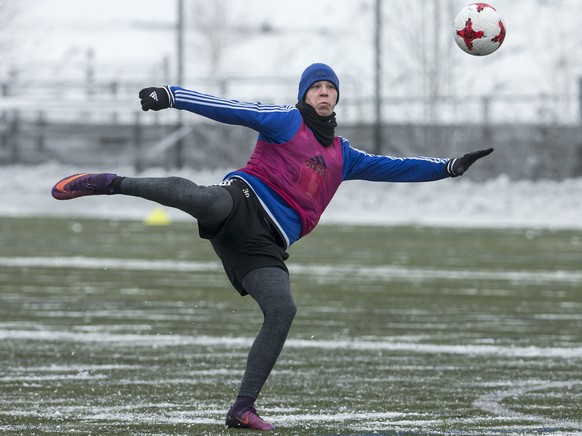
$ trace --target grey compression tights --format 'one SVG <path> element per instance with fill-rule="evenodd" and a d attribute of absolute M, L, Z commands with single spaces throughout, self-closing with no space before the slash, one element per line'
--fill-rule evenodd
<path fill-rule="evenodd" d="M 240 387 L 239 394 L 256 399 L 276 362 L 284 345 L 293 320 L 296 313 L 296 306 L 292 297 L 288 273 L 279 267 L 266 267 L 250 271 L 243 280 L 243 285 L 245 289 L 259 305 L 264 315 L 264 322 L 249 352 L 246 370 Z"/>
<path fill-rule="evenodd" d="M 189 180 L 179 177 L 149 178 L 127 178 L 123 179 L 120 188 L 121 194 L 139 197 L 153 201 L 166 206 L 179 209 L 191 215 L 209 229 L 217 227 L 228 217 L 233 205 L 232 197 L 225 189 L 219 186 L 200 186 Z"/>
<path fill-rule="evenodd" d="M 264 315 L 264 322 L 248 354 L 247 365 L 239 391 L 239 395 L 257 398 L 278 358 L 283 347 L 296 312 L 296 308 L 291 292 L 289 277 L 286 271 L 278 267 L 269 267 L 253 270 L 243 278 L 243 287 L 259 305 Z M 220 225 L 228 216 L 232 208 L 232 198 L 226 190 L 218 186 L 200 186 L 189 180 L 178 177 L 167 177 L 165 178 L 126 178 L 122 181 L 120 189 L 122 194 L 144 198 L 166 206 L 179 209 L 189 214 L 209 228 Z"/>

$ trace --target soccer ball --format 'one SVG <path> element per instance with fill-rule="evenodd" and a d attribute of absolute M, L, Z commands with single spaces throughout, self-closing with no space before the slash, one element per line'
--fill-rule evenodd
<path fill-rule="evenodd" d="M 460 48 L 467 53 L 477 56 L 483 56 L 488 55 L 496 51 L 504 41 L 506 33 L 505 25 L 503 20 L 494 7 L 486 3 L 474 3 L 466 6 L 458 13 L 453 22 L 453 33 L 455 41 Z"/>

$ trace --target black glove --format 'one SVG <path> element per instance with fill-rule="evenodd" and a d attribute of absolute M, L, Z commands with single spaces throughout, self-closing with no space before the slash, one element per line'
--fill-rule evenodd
<path fill-rule="evenodd" d="M 156 111 L 167 108 L 172 107 L 172 96 L 171 92 L 167 86 L 162 87 L 150 87 L 142 89 L 139 93 L 140 102 L 142 107 L 142 110 L 145 111 L 151 110 Z"/>
<path fill-rule="evenodd" d="M 488 155 L 494 151 L 493 147 L 488 149 L 475 151 L 467 153 L 459 158 L 451 159 L 447 164 L 446 168 L 448 173 L 453 177 L 462 176 L 469 168 L 469 167 L 479 159 L 484 157 Z"/>

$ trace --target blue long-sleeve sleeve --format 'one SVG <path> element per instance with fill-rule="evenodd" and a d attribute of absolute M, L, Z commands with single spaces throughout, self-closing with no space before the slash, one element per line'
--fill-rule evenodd
<path fill-rule="evenodd" d="M 446 165 L 449 159 L 444 158 L 422 157 L 410 157 L 402 158 L 387 156 L 374 155 L 350 146 L 348 141 L 342 138 L 342 149 L 343 157 L 342 180 L 361 180 L 385 182 L 422 182 L 439 180 L 450 177 L 446 169 Z"/>
<path fill-rule="evenodd" d="M 297 133 L 302 121 L 301 113 L 293 106 L 285 105 L 267 105 L 259 103 L 252 103 L 226 99 L 178 87 L 170 87 L 173 99 L 172 104 L 174 108 L 189 111 L 213 120 L 223 123 L 248 127 L 259 133 L 259 139 L 272 143 L 283 143 L 288 141 Z"/>

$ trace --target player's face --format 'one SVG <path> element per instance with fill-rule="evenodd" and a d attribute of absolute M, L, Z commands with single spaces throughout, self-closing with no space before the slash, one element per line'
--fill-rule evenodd
<path fill-rule="evenodd" d="M 328 81 L 317 81 L 308 90 L 305 97 L 305 102 L 313 107 L 319 116 L 328 116 L 332 114 L 336 105 L 338 93 L 334 84 Z"/>

